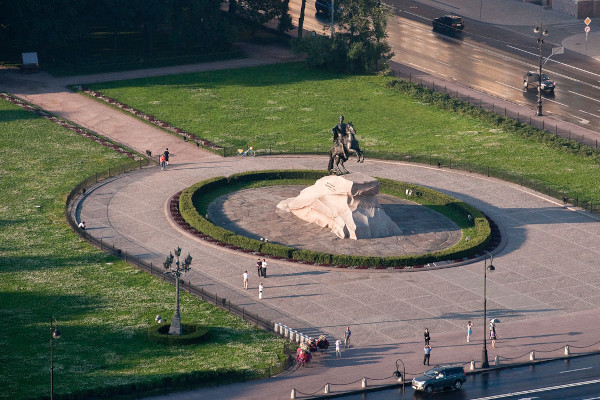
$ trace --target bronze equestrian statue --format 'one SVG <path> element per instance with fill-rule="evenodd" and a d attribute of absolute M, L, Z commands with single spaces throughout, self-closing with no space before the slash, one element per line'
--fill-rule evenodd
<path fill-rule="evenodd" d="M 345 167 L 344 164 L 348 159 L 351 153 L 357 155 L 357 162 L 364 162 L 364 157 L 363 153 L 360 149 L 358 142 L 355 136 L 356 132 L 351 122 L 347 124 L 343 122 L 344 117 L 340 115 L 340 121 L 332 130 L 334 144 L 331 148 L 329 153 L 330 157 L 329 161 L 328 170 L 331 174 L 335 174 L 340 175 L 349 173 Z"/>

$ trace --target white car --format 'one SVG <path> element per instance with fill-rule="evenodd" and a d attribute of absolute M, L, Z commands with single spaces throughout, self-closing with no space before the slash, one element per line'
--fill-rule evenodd
<path fill-rule="evenodd" d="M 523 76 L 523 86 L 526 91 L 530 86 L 537 88 L 539 81 L 539 73 L 530 71 Z M 546 92 L 553 93 L 556 86 L 555 82 L 551 80 L 546 74 L 542 73 L 542 76 L 540 90 Z"/>

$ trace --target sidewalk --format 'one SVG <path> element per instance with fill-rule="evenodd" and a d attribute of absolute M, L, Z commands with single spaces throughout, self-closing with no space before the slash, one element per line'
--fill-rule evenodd
<path fill-rule="evenodd" d="M 219 291 L 220 296 L 245 302 L 252 311 L 309 332 L 325 332 L 332 338 L 342 335 L 345 324 L 352 325 L 354 345 L 337 361 L 332 354 L 316 356 L 313 364 L 269 379 L 158 397 L 176 399 L 242 399 L 289 398 L 292 387 L 304 393 L 320 392 L 325 383 L 357 382 L 342 388 L 359 389 L 361 377 L 376 379 L 390 378 L 377 382 L 392 383 L 396 359 L 402 359 L 411 375 L 422 373 L 422 330 L 426 325 L 432 332 L 432 363 L 465 363 L 480 359 L 483 324 L 480 314 L 482 295 L 481 261 L 459 268 L 408 273 L 339 271 L 269 260 L 269 284 L 264 301 L 259 304 L 256 297 L 239 289 L 240 274 L 254 261 L 246 255 L 227 251 L 190 238 L 171 226 L 164 212 L 165 200 L 178 190 L 206 177 L 256 169 L 289 167 L 289 157 L 260 157 L 253 159 L 224 159 L 204 151 L 109 107 L 63 89 L 64 85 L 100 80 L 125 79 L 153 73 L 146 70 L 79 78 L 55 79 L 43 74 L 25 76 L 0 74 L 0 90 L 7 90 L 50 111 L 144 153 L 147 148 L 154 153 L 169 148 L 172 156 L 168 171 L 148 169 L 120 177 L 88 194 L 82 204 L 81 213 L 94 233 L 113 240 L 130 254 L 160 261 L 175 242 L 192 251 L 196 262 L 189 278 Z M 499 343 L 495 350 L 488 344 L 490 362 L 497 355 L 525 362 L 531 349 L 549 357 L 562 357 L 564 345 L 569 344 L 573 353 L 598 349 L 597 334 L 600 300 L 600 275 L 597 270 L 600 244 L 600 223 L 595 216 L 568 209 L 550 199 L 518 186 L 463 172 L 381 161 L 368 160 L 354 169 L 394 179 L 415 181 L 447 191 L 477 206 L 501 224 L 507 243 L 493 258 L 499 269 L 488 278 L 489 311 L 502 320 L 498 327 Z M 269 57 L 264 54 L 221 64 L 221 68 L 293 59 L 278 48 Z M 154 70 L 158 74 L 218 68 L 218 64 L 210 64 Z M 299 168 L 311 168 L 324 162 L 323 157 L 294 157 Z M 92 196 L 109 193 L 113 200 L 100 209 Z M 466 319 L 474 321 L 473 342 L 465 344 Z M 164 234 L 157 238 L 156 229 Z M 334 392 L 343 386 L 333 386 Z"/>

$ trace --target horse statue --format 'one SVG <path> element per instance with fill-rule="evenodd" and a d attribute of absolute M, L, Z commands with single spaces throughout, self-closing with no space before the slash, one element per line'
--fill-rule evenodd
<path fill-rule="evenodd" d="M 346 130 L 345 134 L 340 135 L 335 143 L 331 148 L 329 154 L 330 158 L 329 159 L 328 171 L 332 174 L 340 175 L 349 173 L 347 169 L 344 166 L 344 162 L 348 160 L 351 154 L 355 154 L 357 157 L 357 162 L 364 163 L 364 157 L 363 153 L 360 149 L 358 142 L 355 136 L 357 132 L 350 121 L 346 126 Z"/>

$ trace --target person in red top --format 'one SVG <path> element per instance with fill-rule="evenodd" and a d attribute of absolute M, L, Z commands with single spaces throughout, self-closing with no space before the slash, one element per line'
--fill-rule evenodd
<path fill-rule="evenodd" d="M 160 161 L 161 171 L 165 170 L 165 162 L 166 162 L 164 154 L 162 156 L 161 154 Z"/>

